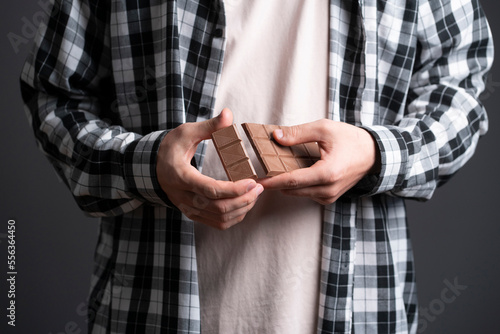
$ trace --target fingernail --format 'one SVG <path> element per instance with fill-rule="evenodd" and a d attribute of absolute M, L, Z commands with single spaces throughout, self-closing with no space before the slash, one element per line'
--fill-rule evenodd
<path fill-rule="evenodd" d="M 275 137 L 278 139 L 284 138 L 283 137 L 283 131 L 281 129 L 277 129 L 273 132 L 275 133 Z"/>
<path fill-rule="evenodd" d="M 264 187 L 260 184 L 257 184 L 257 191 L 256 189 L 257 195 L 259 195 L 264 191 Z"/>
<path fill-rule="evenodd" d="M 247 192 L 251 191 L 253 189 L 257 186 L 257 183 L 253 182 L 251 183 L 247 186 Z"/>

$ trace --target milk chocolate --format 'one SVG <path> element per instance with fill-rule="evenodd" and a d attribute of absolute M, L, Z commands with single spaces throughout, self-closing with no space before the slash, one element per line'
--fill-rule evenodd
<path fill-rule="evenodd" d="M 235 125 L 234 124 L 230 126 L 212 133 L 213 142 L 228 177 L 232 181 L 236 181 L 247 178 L 257 179 L 256 173 L 251 163 L 240 136 Z"/>
<path fill-rule="evenodd" d="M 272 176 L 302 168 L 309 167 L 321 158 L 319 147 L 317 143 L 313 142 L 289 146 L 282 146 L 275 141 L 272 135 L 273 131 L 282 127 L 275 125 L 269 125 L 250 123 L 243 123 L 242 126 L 246 133 L 258 158 L 262 165 L 267 176 Z"/>

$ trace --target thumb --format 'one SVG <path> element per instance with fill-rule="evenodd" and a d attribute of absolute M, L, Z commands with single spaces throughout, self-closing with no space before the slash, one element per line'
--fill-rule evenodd
<path fill-rule="evenodd" d="M 197 132 L 202 140 L 210 139 L 212 133 L 218 130 L 232 125 L 233 121 L 233 115 L 230 109 L 224 108 L 218 116 L 202 122 L 196 123 L 197 128 Z"/>
<path fill-rule="evenodd" d="M 312 122 L 299 125 L 282 127 L 273 131 L 273 136 L 276 141 L 280 144 L 286 146 L 290 146 L 303 143 L 320 141 L 320 130 L 316 122 Z"/>

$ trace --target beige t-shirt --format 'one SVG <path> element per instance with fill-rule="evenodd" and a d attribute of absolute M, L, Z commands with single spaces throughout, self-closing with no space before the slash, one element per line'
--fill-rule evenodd
<path fill-rule="evenodd" d="M 323 207 L 310 199 L 286 196 L 277 191 L 265 191 L 243 222 L 224 232 L 199 224 L 195 225 L 200 293 L 202 333 L 313 333 L 316 329 L 318 307 L 322 219 Z M 245 136 L 239 124 L 246 122 L 285 125 L 299 124 L 325 118 L 327 114 L 328 46 L 328 2 L 319 0 L 276 2 L 265 0 L 227 0 L 225 4 L 227 24 L 227 46 L 220 87 L 217 94 L 216 111 L 228 106 L 233 112 L 236 123 L 244 140 Z M 202 173 L 217 179 L 228 180 L 213 145 L 209 142 Z M 261 168 L 247 140 L 247 150 L 259 175 L 263 176 Z"/>

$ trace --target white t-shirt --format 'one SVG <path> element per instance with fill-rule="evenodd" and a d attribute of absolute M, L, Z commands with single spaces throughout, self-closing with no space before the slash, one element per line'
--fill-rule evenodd
<path fill-rule="evenodd" d="M 221 231 L 196 223 L 195 228 L 200 294 L 202 333 L 312 333 L 316 331 L 319 290 L 321 238 L 323 207 L 310 199 L 286 196 L 277 191 L 264 191 L 254 208 L 248 213 L 244 221 L 226 231 Z M 226 0 L 225 4 L 227 25 L 227 45 L 220 86 L 217 93 L 216 112 L 228 107 L 232 110 L 241 135 L 245 140 L 245 135 L 239 124 L 246 122 L 267 124 L 290 125 L 305 123 L 326 117 L 328 102 L 328 24 L 329 5 L 327 1 L 313 0 L 309 1 L 295 0 L 276 2 L 265 0 Z M 210 141 L 207 149 L 203 170 L 203 174 L 222 180 L 228 180 L 213 146 Z M 262 169 L 247 140 L 246 147 L 259 176 L 263 176 Z"/>

